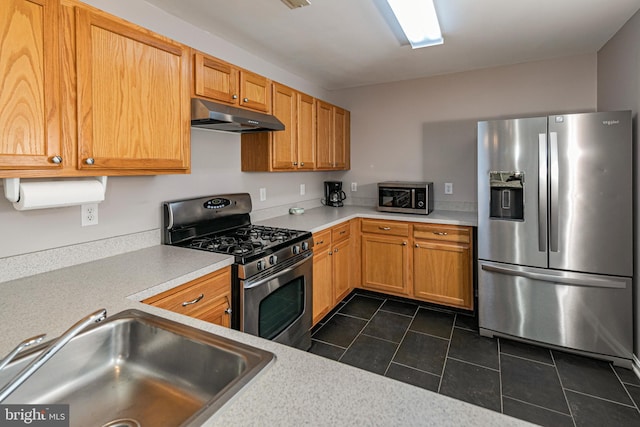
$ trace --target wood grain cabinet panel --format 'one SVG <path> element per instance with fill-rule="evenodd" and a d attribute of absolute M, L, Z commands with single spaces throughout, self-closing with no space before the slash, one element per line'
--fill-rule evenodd
<path fill-rule="evenodd" d="M 313 302 L 312 308 L 313 322 L 314 325 L 324 317 L 333 307 L 333 284 L 332 259 L 329 254 L 331 250 L 331 230 L 324 230 L 313 235 L 314 246 L 313 249 L 314 253 L 313 258 L 313 294 L 312 298 Z"/>
<path fill-rule="evenodd" d="M 316 141 L 317 153 L 316 157 L 317 163 L 316 169 L 323 170 L 346 170 L 350 168 L 350 113 L 346 110 L 322 101 L 317 100 L 316 112 L 317 118 L 316 128 L 317 130 Z"/>
<path fill-rule="evenodd" d="M 112 19 L 104 14 L 78 7 L 76 11 L 76 51 L 78 90 L 78 169 L 138 169 L 157 170 L 188 169 L 190 160 L 189 150 L 190 134 L 190 50 L 185 46 L 130 24 Z"/>
<path fill-rule="evenodd" d="M 273 82 L 272 114 L 285 125 L 285 129 L 281 131 L 243 134 L 241 138 L 241 163 L 243 171 L 280 171 L 313 170 L 315 166 L 315 104 L 313 98 L 286 86 Z"/>
<path fill-rule="evenodd" d="M 361 237 L 362 263 L 362 287 L 369 289 L 403 295 L 409 295 L 410 291 L 409 282 L 409 260 L 408 239 L 405 237 L 363 233 Z"/>
<path fill-rule="evenodd" d="M 472 247 L 473 233 L 471 227 L 433 224 L 414 224 L 413 229 L 414 242 L 413 249 L 413 291 L 415 297 L 427 301 L 470 310 L 473 310 L 473 251 Z"/>
<path fill-rule="evenodd" d="M 353 289 L 354 266 L 354 241 L 351 237 L 351 228 L 355 220 L 351 220 L 314 234 L 313 297 L 313 323 L 315 324 L 327 314 Z"/>
<path fill-rule="evenodd" d="M 227 267 L 180 286 L 141 301 L 144 303 L 226 327 L 230 327 L 231 321 L 231 267 Z"/>
<path fill-rule="evenodd" d="M 58 169 L 62 167 L 63 156 L 60 133 L 59 88 L 59 69 L 58 18 L 59 4 L 57 0 L 1 0 L 0 5 L 0 79 L 2 86 L 0 93 L 0 176 L 22 176 L 4 172 L 8 170 L 39 169 Z"/>
<path fill-rule="evenodd" d="M 200 52 L 194 52 L 193 57 L 194 70 L 192 87 L 194 96 L 262 112 L 271 112 L 271 81 L 265 77 L 251 72 L 219 59 Z"/>

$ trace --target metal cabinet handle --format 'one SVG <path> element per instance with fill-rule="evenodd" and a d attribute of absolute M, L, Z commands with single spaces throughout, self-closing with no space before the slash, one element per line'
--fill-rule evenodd
<path fill-rule="evenodd" d="M 402 244 L 402 246 L 406 246 L 408 243 L 405 241 L 403 241 Z"/>
<path fill-rule="evenodd" d="M 324 243 L 324 240 L 320 240 L 322 241 L 318 241 L 317 243 L 315 243 L 316 246 Z"/>
<path fill-rule="evenodd" d="M 377 227 L 381 230 L 387 231 L 391 230 L 391 227 L 383 227 L 379 226 L 381 227 Z"/>
<path fill-rule="evenodd" d="M 333 252 L 329 251 L 328 255 L 331 255 L 329 256 L 333 255 Z"/>
<path fill-rule="evenodd" d="M 203 299 L 204 295 L 204 294 L 201 293 L 199 296 L 194 299 L 190 301 L 183 302 L 182 305 L 184 307 L 198 303 L 199 301 Z"/>
<path fill-rule="evenodd" d="M 93 165 L 95 162 L 94 158 L 90 157 L 84 160 L 85 164 L 89 165 Z"/>
<path fill-rule="evenodd" d="M 304 166 L 304 162 L 302 162 L 301 161 L 300 166 Z"/>
<path fill-rule="evenodd" d="M 433 232 L 433 234 L 441 236 L 445 236 L 449 234 L 446 232 Z"/>
<path fill-rule="evenodd" d="M 243 98 L 243 102 L 247 103 L 248 101 L 249 103 L 249 99 L 247 98 Z"/>
<path fill-rule="evenodd" d="M 333 252 L 336 253 L 338 252 L 338 248 L 336 248 L 336 250 L 335 248 Z"/>
<path fill-rule="evenodd" d="M 229 300 L 227 296 L 225 296 L 225 299 L 227 303 L 228 307 L 225 311 L 226 314 L 231 315 L 232 311 Z"/>
<path fill-rule="evenodd" d="M 415 248 L 420 248 L 420 245 L 417 243 L 415 243 L 414 247 L 415 245 Z"/>
<path fill-rule="evenodd" d="M 299 164 L 297 162 L 293 162 L 293 165 L 296 166 Z"/>
<path fill-rule="evenodd" d="M 346 233 L 346 230 L 344 230 L 339 233 L 341 235 L 342 235 Z"/>
<path fill-rule="evenodd" d="M 232 100 L 233 98 L 234 100 L 238 98 L 238 95 L 237 94 L 233 94 L 232 96 Z"/>
<path fill-rule="evenodd" d="M 52 157 L 51 161 L 55 164 L 61 164 L 63 159 L 62 158 L 61 156 L 57 155 L 53 157 Z"/>

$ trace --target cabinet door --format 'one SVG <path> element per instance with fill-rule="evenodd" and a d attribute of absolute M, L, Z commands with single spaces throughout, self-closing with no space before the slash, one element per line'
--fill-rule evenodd
<path fill-rule="evenodd" d="M 334 305 L 341 301 L 349 292 L 351 288 L 351 265 L 352 261 L 351 242 L 348 238 L 337 243 L 333 244 L 332 256 L 333 260 L 333 284 L 334 292 L 333 301 Z"/>
<path fill-rule="evenodd" d="M 317 128 L 317 136 L 316 140 L 317 148 L 317 153 L 316 160 L 318 169 L 329 169 L 333 167 L 333 110 L 331 105 L 322 101 L 316 100 Z"/>
<path fill-rule="evenodd" d="M 385 292 L 407 295 L 409 292 L 408 280 L 409 270 L 409 255 L 407 238 L 369 234 L 363 234 L 361 239 L 362 255 L 362 281 L 363 287 Z"/>
<path fill-rule="evenodd" d="M 208 98 L 217 101 L 229 104 L 237 105 L 239 91 L 238 87 L 239 79 L 238 69 L 232 65 L 223 61 L 215 59 L 198 52 L 194 53 L 194 95 Z"/>
<path fill-rule="evenodd" d="M 62 156 L 60 136 L 58 38 L 58 0 L 1 0 L 0 5 L 0 79 L 2 86 L 0 93 L 0 170 L 21 169 L 50 169 L 61 168 L 61 163 L 57 164 L 53 160 L 55 156 Z"/>
<path fill-rule="evenodd" d="M 314 234 L 313 277 L 313 303 L 312 307 L 313 319 L 313 324 L 315 324 L 323 318 L 333 307 L 332 266 L 332 259 L 329 255 L 331 248 L 331 234 L 329 230 Z"/>
<path fill-rule="evenodd" d="M 240 106 L 246 108 L 264 112 L 270 112 L 271 102 L 271 85 L 269 80 L 262 76 L 245 70 L 240 70 Z"/>
<path fill-rule="evenodd" d="M 298 155 L 297 160 L 299 169 L 314 169 L 316 165 L 316 106 L 313 97 L 298 92 L 297 96 L 298 106 L 297 117 L 297 129 L 298 135 L 297 139 L 298 147 Z"/>
<path fill-rule="evenodd" d="M 190 101 L 189 48 L 146 30 L 102 14 L 78 7 L 76 11 L 76 52 L 78 87 L 78 169 L 179 170 L 188 170 L 190 159 L 189 151 L 190 129 Z"/>
<path fill-rule="evenodd" d="M 464 243 L 429 241 L 416 240 L 414 245 L 413 266 L 414 297 L 429 301 L 471 310 L 473 307 L 472 263 L 471 245 Z"/>
<path fill-rule="evenodd" d="M 272 144 L 272 168 L 275 170 L 293 170 L 297 165 L 297 135 L 296 128 L 297 98 L 294 90 L 274 82 L 273 87 L 273 115 L 283 122 L 285 128 L 283 131 L 271 132 Z"/>
<path fill-rule="evenodd" d="M 348 121 L 347 117 L 347 113 L 345 110 L 336 107 L 334 110 L 334 127 L 333 150 L 333 168 L 343 170 L 347 169 L 347 131 L 348 133 L 347 125 Z"/>

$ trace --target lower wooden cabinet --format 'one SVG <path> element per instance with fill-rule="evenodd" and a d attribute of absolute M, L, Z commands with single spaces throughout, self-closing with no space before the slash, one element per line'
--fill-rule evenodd
<path fill-rule="evenodd" d="M 431 225 L 414 225 L 413 271 L 413 290 L 415 298 L 446 305 L 471 310 L 473 309 L 472 265 L 473 261 L 472 244 L 472 231 L 470 227 L 443 226 Z"/>
<path fill-rule="evenodd" d="M 351 237 L 352 222 L 349 221 L 331 228 L 314 234 L 313 285 L 313 325 L 319 321 L 340 301 L 351 291 L 354 271 L 353 267 L 354 241 Z"/>
<path fill-rule="evenodd" d="M 226 327 L 230 327 L 231 323 L 231 267 L 226 267 L 180 286 L 146 299 L 141 302 L 148 304 Z"/>
<path fill-rule="evenodd" d="M 361 239 L 362 263 L 362 279 L 361 284 L 363 288 L 468 310 L 473 310 L 473 236 L 472 227 L 381 220 L 363 219 Z"/>
<path fill-rule="evenodd" d="M 362 224 L 361 249 L 362 269 L 362 287 L 368 289 L 407 296 L 410 294 L 409 274 L 410 270 L 409 247 L 409 225 L 401 222 L 363 219 Z"/>

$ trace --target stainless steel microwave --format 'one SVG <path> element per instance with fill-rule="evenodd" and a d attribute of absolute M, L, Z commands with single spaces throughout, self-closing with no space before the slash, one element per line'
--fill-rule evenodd
<path fill-rule="evenodd" d="M 433 182 L 405 182 L 397 181 L 395 182 L 384 182 L 378 183 L 378 205 L 377 207 L 379 211 L 420 214 L 427 215 L 433 211 Z"/>

